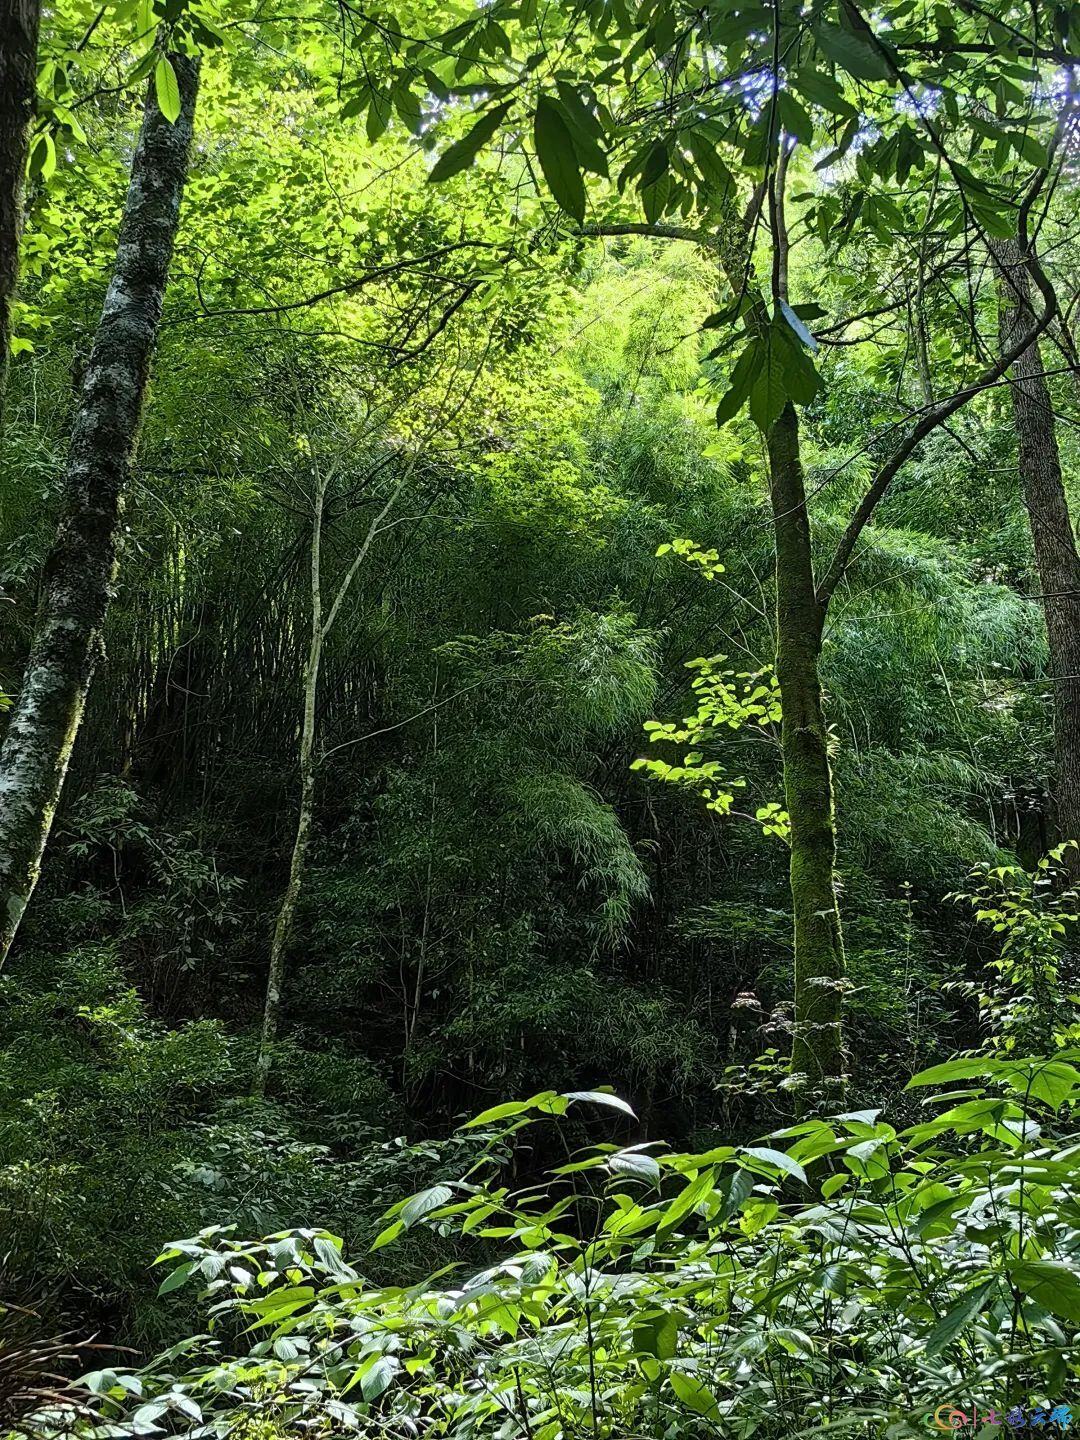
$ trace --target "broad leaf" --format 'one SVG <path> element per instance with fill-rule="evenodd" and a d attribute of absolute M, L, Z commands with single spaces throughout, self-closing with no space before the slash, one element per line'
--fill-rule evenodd
<path fill-rule="evenodd" d="M 1080 1280 L 1073 1266 L 1058 1261 L 1040 1260 L 1015 1263 L 1010 1267 L 1009 1274 L 1012 1283 L 1020 1290 L 1052 1313 L 1080 1326 Z"/>
<path fill-rule="evenodd" d="M 443 181 L 471 165 L 477 154 L 492 138 L 511 108 L 511 101 L 493 108 L 480 118 L 467 135 L 450 146 L 438 159 L 428 175 L 428 182 L 435 183 Z"/>
<path fill-rule="evenodd" d="M 570 131 L 556 102 L 547 96 L 541 96 L 537 104 L 534 122 L 534 142 L 539 163 L 551 193 L 559 207 L 580 223 L 584 222 L 585 208 L 585 188 Z"/>
<path fill-rule="evenodd" d="M 814 33 L 823 51 L 828 57 L 854 77 L 867 80 L 887 79 L 892 72 L 887 53 L 870 39 L 824 22 L 819 22 L 814 28 Z"/>
<path fill-rule="evenodd" d="M 404 1226 L 409 1228 L 425 1216 L 449 1202 L 454 1194 L 448 1185 L 438 1184 L 415 1195 L 406 1203 L 401 1212 L 401 1219 Z"/>
<path fill-rule="evenodd" d="M 628 1103 L 616 1095 L 605 1091 L 580 1091 L 578 1092 L 564 1092 L 563 1098 L 570 1102 L 586 1102 L 600 1105 L 617 1110 L 636 1120 L 637 1116 Z"/>
<path fill-rule="evenodd" d="M 950 1309 L 931 1333 L 926 1345 L 926 1356 L 933 1356 L 945 1348 L 984 1308 L 988 1297 L 996 1290 L 997 1282 L 991 1279 L 968 1293 Z"/>
<path fill-rule="evenodd" d="M 741 1152 L 745 1155 L 781 1170 L 806 1184 L 807 1176 L 802 1166 L 795 1160 L 784 1152 L 767 1147 L 747 1147 Z"/>
<path fill-rule="evenodd" d="M 720 1419 L 718 1403 L 713 1393 L 703 1381 L 694 1376 L 675 1371 L 669 1377 L 672 1388 L 677 1398 L 683 1405 L 701 1415 L 713 1423 L 718 1423 Z"/>
<path fill-rule="evenodd" d="M 162 115 L 171 123 L 176 123 L 182 110 L 178 80 L 174 67 L 167 56 L 160 56 L 154 69 L 154 83 L 156 99 Z"/>

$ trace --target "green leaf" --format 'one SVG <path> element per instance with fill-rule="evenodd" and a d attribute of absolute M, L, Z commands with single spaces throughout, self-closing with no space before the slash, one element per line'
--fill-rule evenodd
<path fill-rule="evenodd" d="M 316 1236 L 314 1240 L 314 1248 L 316 1254 L 326 1270 L 341 1279 L 348 1280 L 357 1280 L 356 1272 L 342 1259 L 340 1239 L 337 1243 L 324 1236 Z"/>
<path fill-rule="evenodd" d="M 996 1069 L 995 1062 L 983 1059 L 960 1059 L 942 1063 L 919 1072 L 909 1080 L 905 1088 L 910 1089 L 925 1086 L 946 1084 L 958 1079 L 966 1079 L 988 1076 Z"/>
<path fill-rule="evenodd" d="M 412 134 L 416 135 L 421 133 L 423 128 L 423 120 L 419 99 L 406 85 L 397 86 L 392 94 L 393 105 L 398 114 Z"/>
<path fill-rule="evenodd" d="M 670 163 L 670 154 L 666 145 L 658 140 L 650 149 L 645 158 L 639 181 L 639 187 L 643 190 L 657 184 L 663 176 L 667 174 Z"/>
<path fill-rule="evenodd" d="M 790 307 L 797 316 L 804 320 L 811 320 L 823 318 L 828 314 L 826 308 L 816 303 L 811 302 Z M 841 1116 L 836 1118 L 842 1119 L 847 1117 Z"/>
<path fill-rule="evenodd" d="M 794 86 L 806 100 L 844 119 L 856 118 L 858 114 L 857 108 L 845 99 L 840 88 L 832 77 L 811 64 L 799 70 L 794 77 Z"/>
<path fill-rule="evenodd" d="M 633 1327 L 633 1348 L 640 1354 L 648 1354 L 660 1359 L 672 1359 L 676 1353 L 678 1336 L 678 1324 L 675 1314 L 669 1310 L 649 1317 Z"/>
<path fill-rule="evenodd" d="M 1051 1061 L 1019 1066 L 1004 1077 L 1009 1088 L 1021 1095 L 1029 1095 L 1056 1111 L 1066 1104 L 1080 1085 L 1080 1070 L 1069 1064 L 1059 1061 Z"/>
<path fill-rule="evenodd" d="M 400 1219 L 396 1219 L 376 1237 L 370 1248 L 372 1252 L 382 1248 L 397 1238 L 406 1228 L 404 1222 Z"/>
<path fill-rule="evenodd" d="M 596 1104 L 615 1109 L 635 1119 L 637 1118 L 633 1110 L 626 1101 L 615 1095 L 604 1091 L 581 1091 L 579 1092 L 564 1092 L 563 1098 L 571 1102 L 584 1102 Z"/>
<path fill-rule="evenodd" d="M 806 1174 L 802 1166 L 790 1156 L 784 1152 L 767 1147 L 746 1147 L 741 1153 L 777 1168 L 799 1180 L 804 1184 L 808 1183 Z"/>
<path fill-rule="evenodd" d="M 512 102 L 507 102 L 484 114 L 467 134 L 448 148 L 439 158 L 427 176 L 429 183 L 439 183 L 468 167 L 482 148 L 494 135 L 512 107 Z"/>
<path fill-rule="evenodd" d="M 160 56 L 154 69 L 154 83 L 157 102 L 162 115 L 171 123 L 175 123 L 180 116 L 181 108 L 179 85 L 174 67 L 167 56 Z"/>
<path fill-rule="evenodd" d="M 1001 239 L 1009 239 L 1015 235 L 1016 223 L 1014 212 L 1008 204 L 991 196 L 967 193 L 966 198 L 974 217 L 989 236 Z"/>
<path fill-rule="evenodd" d="M 811 118 L 795 97 L 789 91 L 781 91 L 778 98 L 781 122 L 785 131 L 801 143 L 811 146 L 814 136 L 814 127 Z"/>
<path fill-rule="evenodd" d="M 791 347 L 778 341 L 777 329 L 774 325 L 770 330 L 768 340 L 763 348 L 763 360 L 750 392 L 750 416 L 763 433 L 767 433 L 779 418 L 790 397 L 786 373 L 791 367 L 789 358 Z"/>
<path fill-rule="evenodd" d="M 437 1209 L 449 1202 L 454 1195 L 450 1187 L 444 1184 L 437 1184 L 415 1195 L 406 1203 L 401 1212 L 401 1220 L 405 1228 L 409 1228 L 432 1211 Z"/>
<path fill-rule="evenodd" d="M 390 97 L 379 90 L 372 90 L 365 125 L 365 131 L 368 141 L 373 144 L 386 132 L 391 116 Z"/>
<path fill-rule="evenodd" d="M 157 1292 L 159 1297 L 167 1294 L 181 1287 L 199 1267 L 200 1261 L 194 1260 L 185 1263 L 174 1270 L 162 1281 Z"/>
<path fill-rule="evenodd" d="M 526 1112 L 530 1107 L 528 1101 L 512 1101 L 491 1107 L 469 1120 L 462 1128 L 466 1129 L 476 1127 Z"/>
<path fill-rule="evenodd" d="M 756 340 L 748 344 L 739 357 L 732 372 L 729 387 L 718 404 L 716 414 L 716 424 L 721 426 L 738 414 L 751 392 L 752 387 L 764 361 L 764 347 Z"/>
<path fill-rule="evenodd" d="M 725 1222 L 740 1210 L 744 1202 L 753 1193 L 754 1175 L 747 1169 L 739 1168 L 732 1175 L 720 1214 L 720 1222 Z"/>
<path fill-rule="evenodd" d="M 659 220 L 668 207 L 672 191 L 672 180 L 670 175 L 664 173 L 655 183 L 641 187 L 640 191 L 644 213 L 647 221 L 652 224 Z"/>
<path fill-rule="evenodd" d="M 1045 168 L 1048 163 L 1048 154 L 1045 146 L 1037 140 L 1035 136 L 1025 132 L 1014 132 L 1007 136 L 1008 141 L 1021 157 L 1030 164 L 1038 168 Z"/>
<path fill-rule="evenodd" d="M 585 103 L 577 89 L 559 80 L 557 86 L 559 97 L 558 106 L 572 139 L 575 152 L 583 168 L 607 179 L 608 173 L 607 160 L 600 143 L 604 138 L 604 133 L 596 117 Z"/>
<path fill-rule="evenodd" d="M 54 138 L 49 131 L 45 131 L 37 138 L 31 153 L 29 165 L 30 177 L 39 176 L 47 182 L 55 171 L 57 158 Z"/>
<path fill-rule="evenodd" d="M 715 1182 L 715 1171 L 710 1168 L 705 1170 L 693 1180 L 689 1181 L 664 1212 L 660 1222 L 660 1228 L 672 1227 L 695 1209 L 713 1190 Z"/>
<path fill-rule="evenodd" d="M 1019 1262 L 1009 1266 L 1010 1279 L 1017 1288 L 1055 1315 L 1080 1326 L 1080 1280 L 1073 1267 L 1058 1261 L 1040 1260 Z"/>
<path fill-rule="evenodd" d="M 926 1345 L 925 1354 L 929 1357 L 935 1355 L 945 1348 L 985 1306 L 986 1300 L 996 1288 L 997 1280 L 990 1280 L 967 1293 L 950 1309 L 931 1333 Z"/>
<path fill-rule="evenodd" d="M 814 26 L 814 34 L 826 56 L 856 78 L 868 80 L 888 79 L 891 71 L 887 53 L 869 39 L 822 21 Z"/>
<path fill-rule="evenodd" d="M 609 1167 L 614 1173 L 622 1174 L 654 1184 L 658 1182 L 660 1177 L 660 1168 L 658 1162 L 650 1155 L 633 1151 L 620 1151 L 610 1156 L 608 1160 Z"/>
<path fill-rule="evenodd" d="M 721 198 L 735 191 L 735 182 L 728 167 L 707 139 L 698 133 L 691 132 L 684 136 L 697 169 L 701 176 L 706 189 L 715 197 Z"/>
<path fill-rule="evenodd" d="M 720 1414 L 718 1404 L 711 1390 L 697 1377 L 675 1371 L 670 1376 L 670 1382 L 675 1395 L 683 1405 L 714 1423 L 720 1423 Z"/>
<path fill-rule="evenodd" d="M 370 1401 L 375 1399 L 387 1389 L 397 1373 L 399 1362 L 392 1355 L 379 1355 L 374 1362 L 365 1369 L 360 1384 L 364 1399 Z"/>
<path fill-rule="evenodd" d="M 534 142 L 540 166 L 552 195 L 561 209 L 573 217 L 580 224 L 584 222 L 585 210 L 585 188 L 570 131 L 556 102 L 547 96 L 541 96 L 537 104 L 534 122 Z"/>

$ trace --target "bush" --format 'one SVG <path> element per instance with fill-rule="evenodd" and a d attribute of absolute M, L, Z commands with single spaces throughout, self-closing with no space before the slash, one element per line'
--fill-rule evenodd
<path fill-rule="evenodd" d="M 665 1153 L 656 1143 L 594 1146 L 554 1169 L 545 1183 L 514 1192 L 503 1182 L 499 1151 L 581 1103 L 630 1110 L 608 1093 L 545 1094 L 495 1107 L 470 1123 L 484 1141 L 481 1158 L 460 1181 L 432 1186 L 389 1209 L 375 1252 L 422 1228 L 486 1246 L 482 1268 L 436 1273 L 418 1285 L 371 1286 L 344 1257 L 340 1240 L 309 1228 L 250 1244 L 217 1227 L 166 1249 L 162 1294 L 197 1285 L 208 1303 L 212 1333 L 195 1336 L 135 1374 L 102 1369 L 86 1378 L 89 1413 L 77 1424 L 82 1436 L 270 1434 L 336 1431 L 549 1440 L 572 1436 L 791 1435 L 838 1429 L 892 1437 L 923 1434 L 937 1412 L 955 1429 L 974 1419 L 1031 1409 L 1032 1424 L 1065 1428 L 1069 1387 L 1078 1377 L 1080 1206 L 1074 1189 L 1076 1140 L 1058 1131 L 1080 1102 L 1080 1051 L 1044 1061 L 979 1057 L 950 1062 L 916 1076 L 909 1089 L 928 1090 L 931 1117 L 899 1133 L 875 1110 L 805 1120 L 749 1147 L 722 1146 L 700 1154 Z M 40 1436 L 75 1418 L 54 1413 L 37 1417 Z"/>

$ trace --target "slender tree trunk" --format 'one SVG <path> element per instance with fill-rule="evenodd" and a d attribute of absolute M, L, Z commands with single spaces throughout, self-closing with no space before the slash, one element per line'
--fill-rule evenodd
<path fill-rule="evenodd" d="M 324 612 L 321 561 L 322 530 L 329 476 L 316 465 L 313 476 L 314 488 L 310 580 L 311 619 L 309 649 L 303 675 L 303 707 L 299 761 L 300 799 L 287 885 L 278 911 L 271 946 L 261 1037 L 254 1081 L 254 1094 L 264 1095 L 273 1062 L 273 1048 L 279 1029 L 286 956 L 298 899 L 301 892 L 313 822 L 318 758 L 316 754 L 318 691 L 323 648 L 386 516 L 397 502 L 427 444 L 441 423 L 436 419 L 400 473 L 387 498 L 369 524 L 363 540 Z"/>
<path fill-rule="evenodd" d="M 6 957 L 35 884 L 100 646 L 115 568 L 123 502 L 158 331 L 186 176 L 198 82 L 198 61 L 172 55 L 181 95 L 181 113 L 175 125 L 163 118 L 150 87 L 120 228 L 116 262 L 86 372 L 66 465 L 58 531 L 44 570 L 42 600 L 31 650 L 0 752 L 0 966 Z"/>
<path fill-rule="evenodd" d="M 303 676 L 303 706 L 299 760 L 300 786 L 299 805 L 287 884 L 276 918 L 271 944 L 262 1029 L 257 1060 L 254 1089 L 257 1095 L 264 1096 L 273 1060 L 273 1049 L 279 1027 L 286 954 L 302 884 L 314 815 L 316 771 L 315 751 L 318 692 L 323 641 L 326 633 L 322 611 L 321 544 L 326 482 L 320 473 L 315 478 L 312 537 L 310 555 L 310 603 L 311 609 L 309 649 Z"/>
<path fill-rule="evenodd" d="M 845 961 L 835 873 L 836 851 L 832 783 L 820 674 L 820 660 L 827 603 L 817 597 L 812 556 L 812 537 L 801 458 L 798 415 L 790 401 L 767 434 L 770 503 L 773 515 L 776 589 L 777 677 L 781 694 L 781 742 L 786 806 L 790 821 L 789 879 L 793 913 L 795 1025 L 790 1069 L 816 1091 L 838 1089 L 846 1071 L 841 1029 Z M 787 230 L 784 215 L 784 184 L 789 152 L 783 152 L 768 195 L 773 244 L 772 292 L 775 304 L 787 299 Z M 731 216 L 720 232 L 718 252 L 732 295 L 742 294 L 752 253 L 747 223 Z M 769 314 L 760 301 L 750 319 L 763 338 L 768 336 Z"/>
<path fill-rule="evenodd" d="M 1019 470 L 1023 497 L 1029 518 L 1054 684 L 1054 731 L 1057 777 L 1054 791 L 1056 831 L 1060 839 L 1080 839 L 1080 560 L 1063 481 L 1053 413 L 1039 347 L 1035 342 L 1013 363 L 1011 391 L 1018 443 Z M 1004 352 L 1032 326 L 1033 314 L 1029 277 L 1017 242 L 999 240 L 991 242 L 998 287 L 1001 346 Z M 1070 867 L 1080 871 L 1074 856 Z"/>
<path fill-rule="evenodd" d="M 775 543 L 777 677 L 781 694 L 781 741 L 786 806 L 790 823 L 789 873 L 793 915 L 794 965 L 794 1027 L 791 1073 L 807 1077 L 808 1087 L 823 1098 L 842 1084 L 846 1066 L 841 1032 L 845 961 L 835 873 L 836 852 L 832 782 L 820 673 L 821 652 L 827 605 L 817 597 L 813 566 L 812 539 L 801 457 L 799 420 L 790 401 L 766 436 Z M 773 251 L 773 305 L 787 301 L 789 244 L 785 213 L 785 187 L 790 150 L 782 145 L 769 196 Z"/>
<path fill-rule="evenodd" d="M 0 435 L 3 431 L 4 403 L 12 330 L 12 312 L 17 281 L 19 245 L 22 225 L 23 185 L 36 99 L 36 68 L 41 0 L 0 0 Z"/>
<path fill-rule="evenodd" d="M 769 432 L 770 496 L 774 520 L 776 575 L 777 672 L 782 706 L 782 749 L 786 805 L 790 819 L 790 884 L 793 908 L 795 1026 L 792 1056 L 792 1072 L 806 1075 L 814 1088 L 840 1079 L 845 1071 L 842 1038 L 842 985 L 845 963 L 835 879 L 835 839 L 831 772 L 819 669 L 826 607 L 816 597 L 811 552 L 811 534 L 800 453 L 798 416 L 790 402 Z"/>

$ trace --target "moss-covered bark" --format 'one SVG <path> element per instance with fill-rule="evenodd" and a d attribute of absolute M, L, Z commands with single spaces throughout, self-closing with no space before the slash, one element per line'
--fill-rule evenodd
<path fill-rule="evenodd" d="M 790 401 L 768 432 L 769 484 L 775 543 L 777 673 L 782 705 L 782 754 L 786 803 L 790 819 L 790 888 L 793 914 L 795 1026 L 791 1066 L 793 1074 L 806 1076 L 809 1087 L 833 1089 L 846 1070 L 842 1038 L 842 1006 L 845 963 L 835 872 L 836 852 L 832 784 L 820 674 L 820 660 L 827 601 L 817 593 L 813 568 L 812 539 L 801 459 L 798 415 Z M 746 219 L 728 213 L 718 229 L 716 248 L 733 296 L 743 294 L 751 261 L 751 239 Z M 777 302 L 786 295 L 786 230 L 783 222 L 782 185 L 771 194 L 772 224 L 785 247 L 774 267 L 773 284 Z M 769 313 L 760 300 L 750 313 L 748 326 L 767 336 Z"/>
<path fill-rule="evenodd" d="M 85 375 L 65 471 L 58 531 L 44 571 L 41 606 L 29 657 L 0 752 L 0 965 L 6 956 L 35 885 L 99 649 L 115 568 L 123 502 L 160 320 L 187 169 L 198 80 L 198 62 L 179 55 L 171 57 L 179 81 L 182 109 L 175 125 L 163 118 L 150 87 L 120 228 L 117 257 Z"/>
<path fill-rule="evenodd" d="M 0 435 L 3 429 L 4 402 L 12 326 L 12 313 L 18 270 L 18 252 L 22 222 L 23 184 L 36 97 L 36 66 L 41 0 L 0 0 Z"/>
<path fill-rule="evenodd" d="M 793 910 L 795 1031 L 793 1041 L 792 1070 L 808 1076 L 812 1085 L 828 1084 L 843 1075 L 842 985 L 845 963 L 835 879 L 835 841 L 832 784 L 819 669 L 825 611 L 815 592 L 809 523 L 799 445 L 799 423 L 790 402 L 768 434 L 770 493 L 775 527 L 777 655 L 777 674 L 782 700 L 782 746 L 786 803 L 790 819 L 790 882 Z"/>

